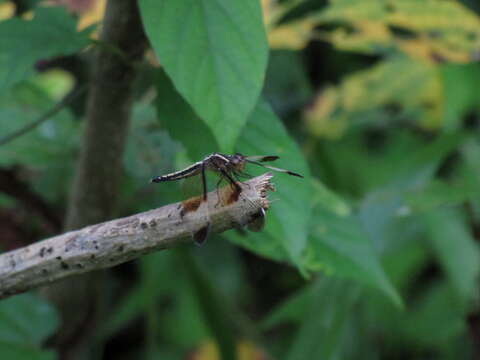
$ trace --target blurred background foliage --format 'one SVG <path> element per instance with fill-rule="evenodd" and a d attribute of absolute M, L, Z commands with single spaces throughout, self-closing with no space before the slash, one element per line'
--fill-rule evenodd
<path fill-rule="evenodd" d="M 138 70 L 117 216 L 123 216 L 182 199 L 182 189 L 175 183 L 154 187 L 147 182 L 151 176 L 178 169 L 214 151 L 280 155 L 279 165 L 305 175 L 304 181 L 276 174 L 266 229 L 261 233 L 229 232 L 217 236 L 200 248 L 189 247 L 152 254 L 110 270 L 103 290 L 107 310 L 101 323 L 92 331 L 89 358 L 205 359 L 455 359 L 480 357 L 479 249 L 480 229 L 480 87 L 480 4 L 473 0 L 266 0 L 232 1 L 221 11 L 205 4 L 205 19 L 192 10 L 189 21 L 180 21 L 173 11 L 190 6 L 186 0 L 161 8 L 160 1 L 142 0 L 140 6 L 145 29 L 152 46 Z M 96 38 L 106 1 L 4 1 L 0 1 L 0 243 L 4 252 L 60 232 L 80 144 L 90 50 L 102 45 Z M 0 302 L 0 358 L 5 359 L 55 359 L 50 339 L 61 320 L 52 306 L 38 294 L 23 294 Z M 202 51 L 201 20 L 216 30 L 214 45 L 207 49 L 210 70 L 193 79 Z M 76 96 L 42 119 L 65 95 Z M 8 136 L 34 122 L 36 126 L 14 138 Z M 262 28 L 259 4 L 262 8 L 269 50 Z M 230 64 L 239 73 L 230 76 Z M 190 36 L 181 38 L 182 26 Z"/>

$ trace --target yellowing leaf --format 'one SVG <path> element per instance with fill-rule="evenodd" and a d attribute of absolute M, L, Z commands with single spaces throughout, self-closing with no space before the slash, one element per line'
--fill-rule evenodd
<path fill-rule="evenodd" d="M 15 5 L 14 3 L 10 1 L 5 1 L 7 2 L 0 3 L 0 21 L 5 20 L 10 18 L 14 15 L 16 6 Z"/>
<path fill-rule="evenodd" d="M 253 343 L 246 341 L 241 341 L 237 343 L 237 360 L 267 360 L 267 356 L 262 350 L 257 347 Z M 210 340 L 202 345 L 191 354 L 188 358 L 192 360 L 220 360 L 219 352 L 215 343 Z"/>
<path fill-rule="evenodd" d="M 415 61 L 405 58 L 398 58 L 383 62 L 367 70 L 348 76 L 336 87 L 330 87 L 320 93 L 314 101 L 312 106 L 305 111 L 304 116 L 309 131 L 316 136 L 331 138 L 337 138 L 341 136 L 351 121 L 362 121 L 375 111 L 380 113 L 390 107 L 394 107 L 396 112 L 408 113 L 409 118 L 416 120 L 419 125 L 426 128 L 434 128 L 438 127 L 442 118 L 443 109 L 442 105 L 443 96 L 442 85 L 439 75 L 435 66 L 427 63 Z"/>
<path fill-rule="evenodd" d="M 308 128 L 311 133 L 316 136 L 336 139 L 342 136 L 347 124 L 345 118 L 336 118 L 335 121 L 331 121 L 330 115 L 332 114 L 339 104 L 339 99 L 340 95 L 338 90 L 332 86 L 324 90 L 315 98 L 314 102 L 305 112 L 304 117 Z"/>
<path fill-rule="evenodd" d="M 274 27 L 268 27 L 267 32 L 268 40 L 271 48 L 278 49 L 285 49 L 298 50 L 303 49 L 311 38 L 311 34 L 316 22 L 310 18 L 305 18 L 301 20 Z"/>
<path fill-rule="evenodd" d="M 332 24 L 340 26 L 329 32 L 321 32 L 320 36 L 327 39 L 340 49 L 358 51 L 370 53 L 383 53 L 393 49 L 401 51 L 415 58 L 435 62 L 442 62 L 446 61 L 464 63 L 478 60 L 480 53 L 480 18 L 457 1 L 451 0 L 364 0 L 360 1 L 342 0 L 332 0 L 330 6 L 314 18 L 321 24 Z"/>
<path fill-rule="evenodd" d="M 93 5 L 81 13 L 78 24 L 78 30 L 81 30 L 87 27 L 100 22 L 102 20 L 105 9 L 106 4 L 106 0 L 96 0 L 91 4 Z"/>
<path fill-rule="evenodd" d="M 299 20 L 280 25 L 276 25 L 277 20 L 280 18 L 299 1 L 288 2 L 286 5 L 275 0 L 261 0 L 264 18 L 264 23 L 266 27 L 268 40 L 270 47 L 276 49 L 287 49 L 298 50 L 304 48 L 311 38 L 311 34 L 316 22 L 312 17 L 305 17 Z"/>

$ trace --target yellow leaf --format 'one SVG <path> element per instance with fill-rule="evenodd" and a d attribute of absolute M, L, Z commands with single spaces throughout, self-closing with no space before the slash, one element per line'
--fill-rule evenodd
<path fill-rule="evenodd" d="M 239 341 L 237 345 L 237 356 L 238 360 L 266 360 L 268 359 L 266 354 L 252 343 L 248 341 Z M 190 360 L 220 360 L 220 356 L 216 344 L 212 341 L 206 342 L 195 350 L 192 353 L 188 358 Z"/>
<path fill-rule="evenodd" d="M 355 1 L 347 0 L 333 0 L 330 5 L 315 18 L 320 24 L 328 24 L 341 25 L 328 34 L 322 33 L 322 37 L 327 39 L 340 49 L 358 51 L 370 53 L 382 53 L 395 49 L 405 53 L 412 57 L 433 63 L 447 61 L 459 63 L 477 61 L 480 55 L 480 18 L 457 1 L 451 0 L 370 0 Z"/>
<path fill-rule="evenodd" d="M 338 86 L 328 88 L 319 93 L 315 99 L 312 106 L 305 111 L 304 118 L 308 129 L 312 135 L 327 138 L 337 138 L 341 136 L 351 122 L 358 121 L 366 121 L 372 113 L 385 114 L 386 109 L 394 107 L 396 112 L 407 114 L 409 119 L 416 122 L 419 126 L 429 129 L 436 128 L 441 125 L 443 106 L 442 108 L 443 98 L 442 83 L 436 67 L 426 62 L 419 62 L 403 57 L 382 62 L 364 71 L 355 73 L 344 78 Z"/>
<path fill-rule="evenodd" d="M 266 27 L 268 40 L 271 48 L 282 49 L 287 49 L 298 50 L 304 48 L 311 38 L 312 30 L 316 24 L 316 21 L 310 17 L 305 17 L 297 21 L 288 22 L 287 24 L 280 25 L 276 25 L 277 21 L 290 9 L 300 1 L 291 1 L 287 3 L 280 3 L 274 0 L 262 0 L 262 5 L 265 27 Z"/>
<path fill-rule="evenodd" d="M 15 11 L 16 7 L 14 3 L 10 1 L 5 2 L 1 3 L 0 4 L 0 21 L 8 19 L 12 17 L 15 13 Z"/>
<path fill-rule="evenodd" d="M 103 18 L 104 13 L 106 4 L 106 0 L 95 0 L 90 7 L 81 12 L 79 20 L 77 27 L 79 31 L 89 26 L 100 22 Z"/>

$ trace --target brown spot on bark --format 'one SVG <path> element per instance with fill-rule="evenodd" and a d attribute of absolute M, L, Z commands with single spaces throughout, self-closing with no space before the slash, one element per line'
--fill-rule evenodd
<path fill-rule="evenodd" d="M 200 206 L 202 202 L 202 198 L 200 197 L 195 197 L 190 199 L 189 199 L 182 202 L 182 209 L 180 213 L 181 217 L 185 216 L 187 213 L 196 211 Z"/>
<path fill-rule="evenodd" d="M 228 195 L 226 198 L 226 204 L 229 205 L 237 201 L 238 201 L 239 197 L 241 193 L 241 188 L 231 188 L 231 190 L 228 190 Z"/>
<path fill-rule="evenodd" d="M 43 258 L 45 254 L 46 250 L 45 246 L 44 248 L 43 246 L 40 250 L 39 254 L 41 258 L 42 257 Z"/>

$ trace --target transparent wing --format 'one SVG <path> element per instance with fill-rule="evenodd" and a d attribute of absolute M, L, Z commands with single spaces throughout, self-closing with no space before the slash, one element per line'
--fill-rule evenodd
<path fill-rule="evenodd" d="M 252 160 L 251 161 L 248 157 L 246 160 L 246 161 L 253 164 L 261 166 L 265 168 L 279 172 L 287 173 L 287 174 L 298 177 L 303 178 L 303 176 L 297 173 L 284 169 L 271 166 L 262 164 L 262 163 Z"/>

